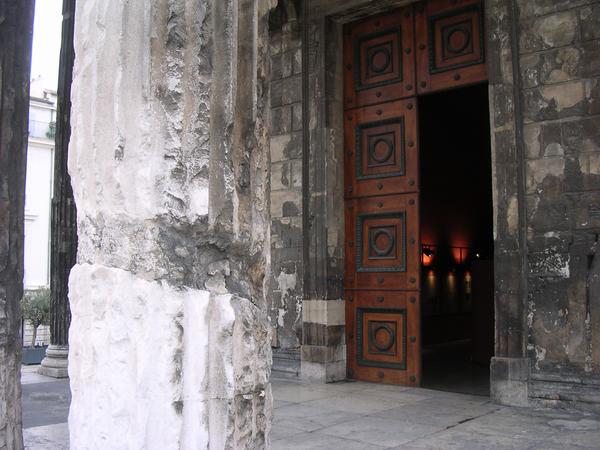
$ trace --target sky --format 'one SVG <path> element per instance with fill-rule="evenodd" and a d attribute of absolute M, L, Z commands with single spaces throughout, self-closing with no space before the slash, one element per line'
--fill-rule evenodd
<path fill-rule="evenodd" d="M 44 89 L 57 90 L 58 68 L 59 64 L 62 18 L 62 0 L 37 0 L 35 8 L 33 41 L 31 78 L 32 82 L 32 95 L 40 96 Z"/>

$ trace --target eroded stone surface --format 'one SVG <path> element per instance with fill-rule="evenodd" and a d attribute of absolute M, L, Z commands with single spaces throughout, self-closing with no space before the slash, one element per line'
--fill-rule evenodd
<path fill-rule="evenodd" d="M 282 350 L 296 362 L 299 357 L 299 349 L 303 340 L 302 317 L 304 267 L 303 262 L 303 248 L 304 243 L 302 227 L 303 202 L 302 179 L 302 127 L 302 54 L 301 50 L 302 26 L 295 1 L 279 1 L 279 6 L 271 13 L 270 28 L 271 94 L 270 98 L 271 112 L 271 169 L 270 190 L 271 212 L 271 273 L 269 277 L 269 310 L 273 333 L 273 345 L 275 349 L 274 370 L 286 370 L 278 356 Z"/>
<path fill-rule="evenodd" d="M 29 75 L 31 63 L 31 44 L 33 25 L 34 1 L 2 2 L 0 6 L 0 85 L 0 450 L 16 450 L 23 448 L 22 433 L 21 389 L 19 381 L 21 368 L 21 329 L 22 325 L 20 303 L 23 294 L 24 208 L 27 143 L 27 125 L 29 105 Z"/>
<path fill-rule="evenodd" d="M 70 279 L 71 325 L 70 377 L 73 394 L 69 429 L 73 449 L 148 448 L 262 448 L 268 446 L 272 402 L 269 381 L 271 353 L 264 295 L 264 278 L 269 266 L 269 205 L 266 193 L 269 169 L 266 121 L 268 100 L 266 18 L 273 1 L 156 0 L 144 3 L 89 1 L 77 7 L 71 143 L 69 166 L 78 212 L 79 253 Z"/>
<path fill-rule="evenodd" d="M 268 328 L 260 326 L 260 311 L 246 299 L 191 289 L 177 289 L 164 282 L 146 281 L 125 270 L 83 264 L 73 268 L 70 285 L 72 313 L 78 319 L 73 321 L 70 329 L 72 365 L 70 369 L 72 400 L 69 419 L 72 448 L 203 448 L 209 445 L 225 449 L 235 443 L 257 444 L 264 441 L 268 425 L 270 394 L 268 381 L 269 363 Z"/>
<path fill-rule="evenodd" d="M 530 380 L 529 393 L 530 401 L 552 404 L 563 402 L 583 408 L 597 408 L 599 399 L 594 391 L 600 374 L 600 362 L 596 348 L 598 341 L 597 243 L 600 229 L 600 216 L 597 204 L 600 181 L 598 161 L 598 75 L 598 2 L 583 0 L 535 1 L 519 1 L 521 17 L 521 74 L 523 78 L 524 120 L 524 137 L 526 154 L 528 288 L 527 327 L 528 331 L 527 350 L 535 380 Z"/>

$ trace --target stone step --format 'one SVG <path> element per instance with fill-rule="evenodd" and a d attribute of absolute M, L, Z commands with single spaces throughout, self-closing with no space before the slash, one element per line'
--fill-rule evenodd
<path fill-rule="evenodd" d="M 281 379 L 294 379 L 299 377 L 300 373 L 300 354 L 298 350 L 284 350 L 274 349 L 273 352 L 272 378 Z"/>

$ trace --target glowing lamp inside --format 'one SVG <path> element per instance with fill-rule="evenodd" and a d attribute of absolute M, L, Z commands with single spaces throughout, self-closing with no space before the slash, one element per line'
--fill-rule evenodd
<path fill-rule="evenodd" d="M 434 251 L 429 247 L 424 247 L 422 251 L 422 262 L 423 266 L 431 266 L 433 262 L 434 255 Z"/>

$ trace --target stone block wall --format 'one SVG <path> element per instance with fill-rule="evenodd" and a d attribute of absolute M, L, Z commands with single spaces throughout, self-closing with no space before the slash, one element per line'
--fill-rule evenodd
<path fill-rule="evenodd" d="M 271 13 L 270 37 L 271 85 L 271 177 L 270 181 L 271 219 L 271 271 L 269 284 L 270 316 L 273 329 L 273 346 L 281 350 L 298 350 L 302 341 L 303 258 L 302 217 L 302 51 L 302 29 L 293 2 L 280 2 L 278 8 Z"/>
<path fill-rule="evenodd" d="M 600 402 L 600 395 L 591 393 L 600 382 L 600 257 L 598 246 L 600 231 L 600 2 L 587 0 L 520 0 L 518 4 L 520 19 L 519 63 L 522 87 L 524 156 L 527 215 L 527 332 L 527 352 L 531 361 L 530 398 L 544 401 L 593 399 Z"/>

